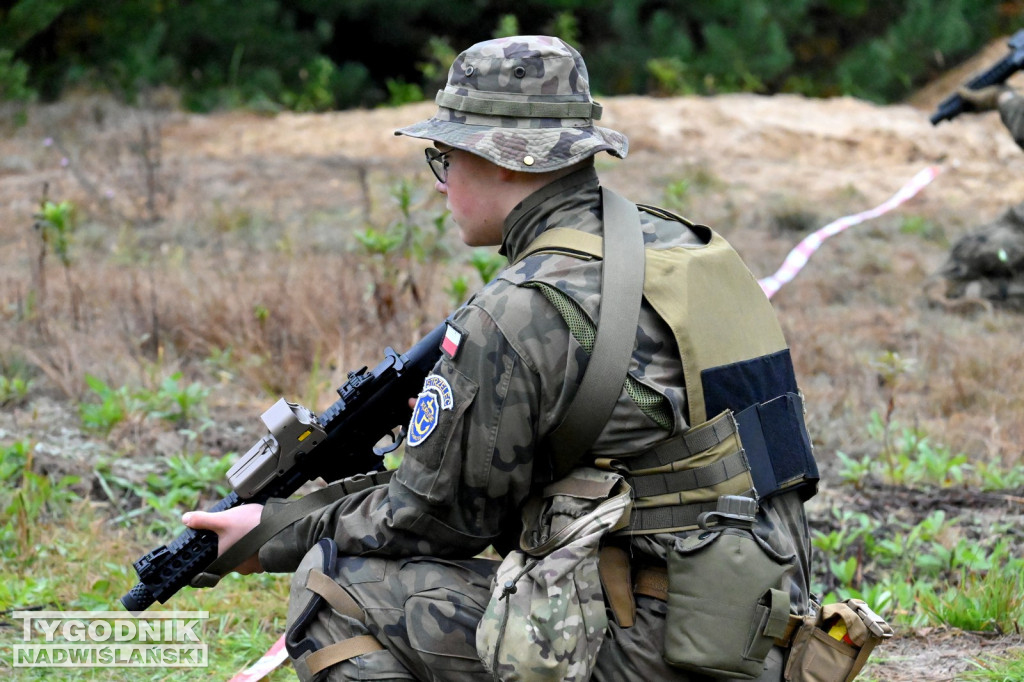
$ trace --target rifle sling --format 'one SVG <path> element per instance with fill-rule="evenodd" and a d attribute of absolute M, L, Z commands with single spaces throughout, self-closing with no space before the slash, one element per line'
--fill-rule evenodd
<path fill-rule="evenodd" d="M 314 511 L 345 496 L 373 486 L 385 483 L 390 479 L 393 471 L 382 471 L 369 474 L 361 474 L 337 481 L 329 485 L 290 502 L 270 517 L 262 520 L 257 526 L 230 547 L 207 567 L 205 571 L 196 575 L 189 584 L 193 587 L 213 587 L 220 579 L 252 555 L 256 554 L 263 545 L 282 530 Z"/>
<path fill-rule="evenodd" d="M 562 421 L 545 439 L 549 452 L 554 453 L 553 473 L 556 480 L 561 478 L 576 466 L 595 441 L 609 419 L 625 382 L 635 341 L 643 291 L 644 271 L 644 241 L 636 205 L 602 186 L 604 234 L 600 309 L 594 349 L 577 392 Z"/>

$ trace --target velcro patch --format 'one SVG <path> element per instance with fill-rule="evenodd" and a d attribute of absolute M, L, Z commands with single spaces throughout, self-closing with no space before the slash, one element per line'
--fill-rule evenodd
<path fill-rule="evenodd" d="M 443 377 L 432 374 L 425 379 L 423 389 L 418 396 L 409 425 L 407 443 L 408 447 L 414 447 L 424 442 L 437 426 L 442 411 L 451 409 L 454 403 L 451 387 Z"/>
<path fill-rule="evenodd" d="M 463 332 L 454 327 L 451 323 L 447 323 L 447 326 L 444 338 L 441 343 L 441 351 L 450 358 L 454 360 L 458 353 L 465 335 Z"/>

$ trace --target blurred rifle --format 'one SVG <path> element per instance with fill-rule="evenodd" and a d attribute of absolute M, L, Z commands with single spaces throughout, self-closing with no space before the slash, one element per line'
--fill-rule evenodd
<path fill-rule="evenodd" d="M 1024 67 L 1024 28 L 1014 34 L 1008 42 L 1010 53 L 979 75 L 967 82 L 966 87 L 973 90 L 1003 83 L 1013 74 Z M 936 125 L 944 120 L 951 120 L 965 111 L 969 111 L 971 105 L 958 94 L 954 93 L 942 101 L 930 118 L 931 124 Z"/>
<path fill-rule="evenodd" d="M 366 367 L 348 374 L 348 381 L 337 390 L 340 398 L 318 417 L 305 408 L 281 399 L 261 416 L 270 433 L 257 442 L 226 474 L 234 491 L 208 510 L 217 513 L 245 503 L 264 503 L 272 497 L 287 498 L 306 482 L 320 477 L 329 482 L 384 470 L 383 456 L 398 447 L 405 436 L 404 427 L 396 436 L 394 429 L 408 424 L 412 412 L 408 401 L 420 392 L 425 378 L 440 357 L 440 346 L 447 326 L 443 322 L 403 355 L 387 346 L 384 360 L 369 372 Z M 157 600 L 163 603 L 184 586 L 207 587 L 247 557 L 229 558 L 227 552 L 217 566 L 218 538 L 212 531 L 187 529 L 168 545 L 160 546 L 133 563 L 140 580 L 120 601 L 130 612 L 141 612 Z M 391 436 L 394 444 L 386 448 L 375 447 L 385 436 Z M 304 498 L 315 502 L 316 492 Z"/>

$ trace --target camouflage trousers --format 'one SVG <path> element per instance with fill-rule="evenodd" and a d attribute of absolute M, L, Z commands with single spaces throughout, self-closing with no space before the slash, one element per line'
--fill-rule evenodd
<path fill-rule="evenodd" d="M 337 558 L 334 579 L 364 611 L 362 620 L 342 614 L 325 604 L 299 635 L 313 638 L 322 645 L 368 634 L 376 638 L 384 647 L 333 665 L 316 678 L 299 674 L 302 679 L 337 680 L 423 680 L 452 682 L 494 679 L 477 657 L 476 630 L 491 595 L 491 581 L 499 562 L 482 559 L 452 561 L 430 557 L 394 560 L 342 556 Z M 676 680 L 680 682 L 711 682 L 711 678 L 690 674 L 665 664 L 661 654 L 666 609 L 666 603 L 638 594 L 636 625 L 625 630 L 612 623 L 599 652 L 593 681 L 648 680 Z M 304 588 L 309 567 L 321 560 L 315 548 L 294 574 L 289 607 L 289 636 L 293 635 L 294 614 L 301 612 L 311 594 Z M 775 647 L 768 656 L 765 671 L 755 682 L 781 682 L 784 662 L 783 650 Z"/>

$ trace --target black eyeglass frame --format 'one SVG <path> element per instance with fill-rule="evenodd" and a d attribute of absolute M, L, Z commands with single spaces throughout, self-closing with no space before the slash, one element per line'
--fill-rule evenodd
<path fill-rule="evenodd" d="M 455 151 L 454 148 L 442 153 L 436 147 L 427 147 L 424 151 L 427 164 L 438 181 L 443 184 L 447 184 L 447 177 L 449 166 L 449 162 L 445 157 Z"/>

